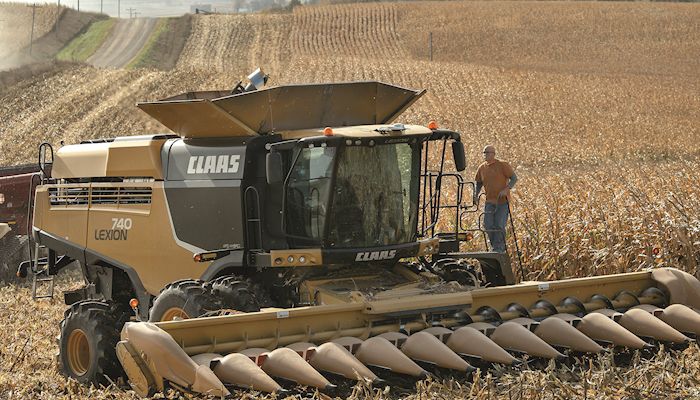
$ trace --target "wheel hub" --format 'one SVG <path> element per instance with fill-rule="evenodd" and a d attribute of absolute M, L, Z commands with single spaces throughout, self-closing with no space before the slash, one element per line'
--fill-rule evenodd
<path fill-rule="evenodd" d="M 88 372 L 90 365 L 91 355 L 90 348 L 87 336 L 83 330 L 79 329 L 75 329 L 71 333 L 68 339 L 68 343 L 67 347 L 69 367 L 76 376 L 81 376 Z"/>
<path fill-rule="evenodd" d="M 182 308 L 178 307 L 171 307 L 164 312 L 161 321 L 170 321 L 178 319 L 187 319 L 191 318 L 188 315 Z"/>

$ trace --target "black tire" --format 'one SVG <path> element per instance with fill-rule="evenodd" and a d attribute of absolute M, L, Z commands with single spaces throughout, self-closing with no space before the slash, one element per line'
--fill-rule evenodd
<path fill-rule="evenodd" d="M 28 239 L 25 237 L 15 236 L 12 232 L 0 239 L 0 280 L 10 283 L 14 283 L 20 281 L 16 274 L 19 264 L 29 258 L 26 252 L 27 247 L 24 245 Z"/>
<path fill-rule="evenodd" d="M 481 268 L 485 282 L 485 286 L 492 286 L 490 287 L 499 286 L 506 286 L 506 280 L 501 270 L 501 266 L 497 261 L 484 259 L 479 259 L 482 268 Z"/>
<path fill-rule="evenodd" d="M 75 303 L 66 310 L 60 326 L 59 351 L 59 368 L 64 375 L 74 379 L 83 384 L 104 385 L 109 385 L 110 381 L 107 377 L 113 380 L 124 374 L 115 352 L 115 346 L 119 339 L 121 330 L 125 322 L 129 320 L 131 313 L 126 307 L 93 300 L 87 300 Z"/>
<path fill-rule="evenodd" d="M 252 312 L 259 311 L 261 307 L 260 300 L 267 300 L 264 296 L 265 290 L 247 280 L 243 280 L 235 276 L 223 276 L 212 281 L 212 292 L 220 309 L 226 309 L 241 312 Z"/>
<path fill-rule="evenodd" d="M 156 298 L 149 314 L 149 321 L 154 322 L 174 319 L 179 318 L 185 319 L 198 317 L 220 308 L 215 300 L 210 288 L 209 284 L 199 280 L 182 280 L 168 284 L 160 293 Z"/>

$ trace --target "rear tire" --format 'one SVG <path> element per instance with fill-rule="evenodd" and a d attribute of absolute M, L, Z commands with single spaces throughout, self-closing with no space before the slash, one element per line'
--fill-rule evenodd
<path fill-rule="evenodd" d="M 168 284 L 156 298 L 149 314 L 149 321 L 153 322 L 195 318 L 212 311 L 220 308 L 212 295 L 209 284 L 199 280 L 182 280 Z"/>
<path fill-rule="evenodd" d="M 212 291 L 220 309 L 231 310 L 239 312 L 254 312 L 260 310 L 260 302 L 258 297 L 264 294 L 262 289 L 257 287 L 247 280 L 241 280 L 241 278 L 234 276 L 223 276 L 212 281 Z"/>
<path fill-rule="evenodd" d="M 123 370 L 116 356 L 115 347 L 119 339 L 121 330 L 125 322 L 129 320 L 131 314 L 126 307 L 93 300 L 88 300 L 75 303 L 65 312 L 64 317 L 60 325 L 59 351 L 59 367 L 64 375 L 74 379 L 83 384 L 106 385 L 110 383 L 108 378 L 115 379 L 123 374 Z"/>

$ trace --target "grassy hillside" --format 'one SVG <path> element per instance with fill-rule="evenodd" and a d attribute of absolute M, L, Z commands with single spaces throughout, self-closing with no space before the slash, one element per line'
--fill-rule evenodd
<path fill-rule="evenodd" d="M 116 22 L 116 19 L 107 19 L 92 23 L 85 32 L 75 38 L 62 49 L 56 56 L 57 60 L 64 61 L 84 62 L 100 47 L 112 30 Z"/>

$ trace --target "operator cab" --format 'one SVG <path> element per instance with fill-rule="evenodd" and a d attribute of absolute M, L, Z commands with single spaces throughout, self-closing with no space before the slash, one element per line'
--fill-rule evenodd
<path fill-rule="evenodd" d="M 421 234 L 418 229 L 419 202 L 421 187 L 421 166 L 425 141 L 452 141 L 458 168 L 464 169 L 464 150 L 457 132 L 432 130 L 422 126 L 396 124 L 391 126 L 373 125 L 324 129 L 317 132 L 296 132 L 281 136 L 304 136 L 299 139 L 290 139 L 268 145 L 270 151 L 267 156 L 266 169 L 268 184 L 282 186 L 282 232 L 287 238 L 291 248 L 322 248 L 324 264 L 355 262 L 396 262 L 399 258 L 426 255 L 437 251 L 437 245 L 427 246 L 419 240 Z"/>

